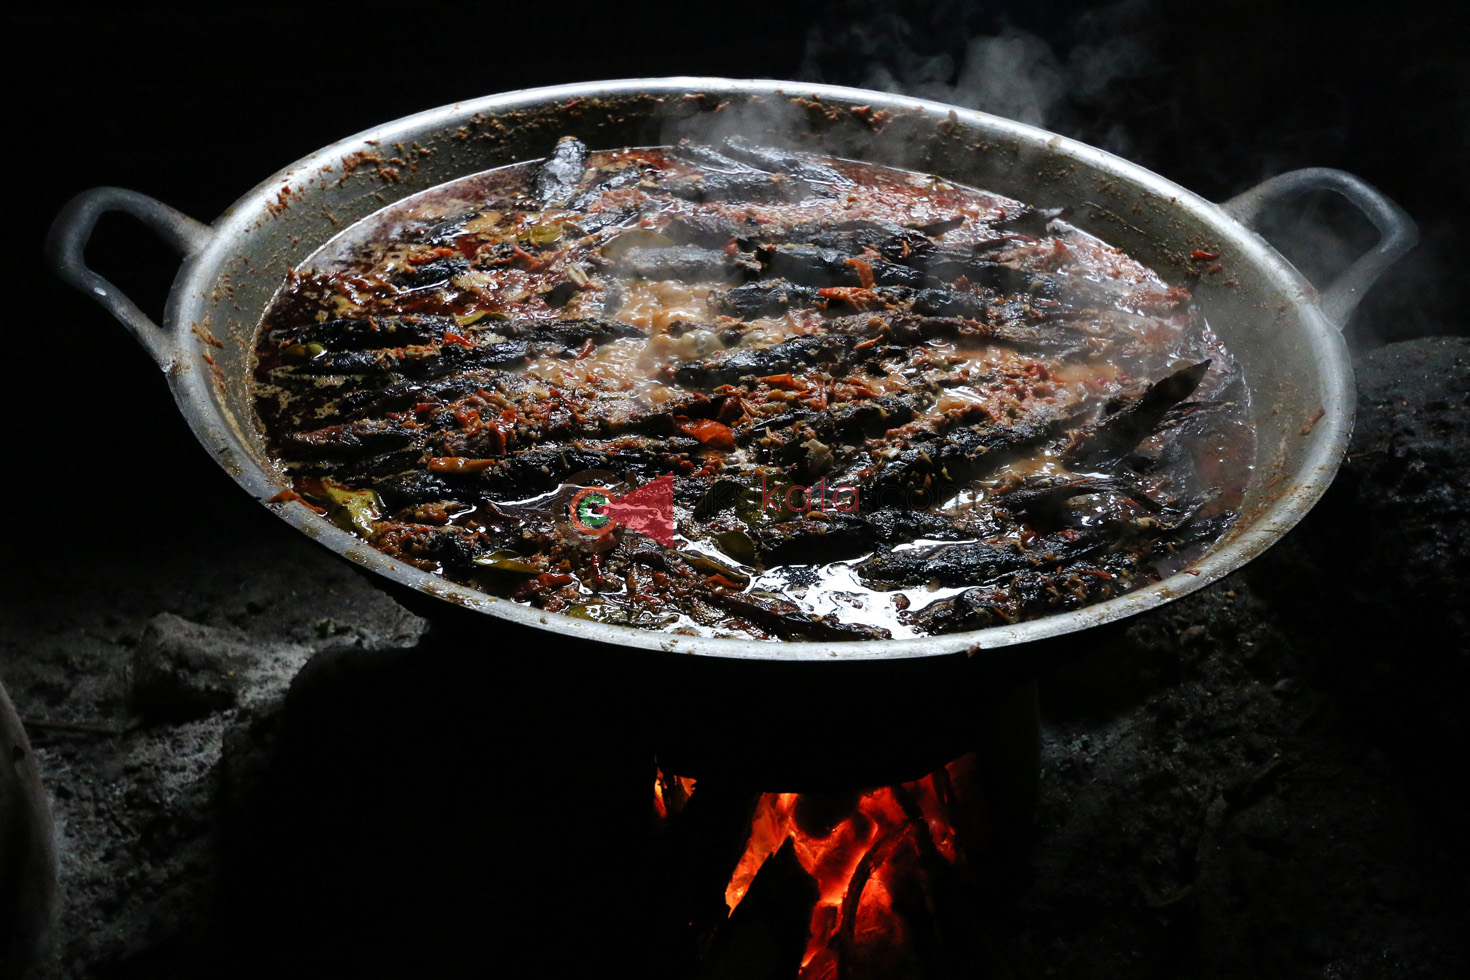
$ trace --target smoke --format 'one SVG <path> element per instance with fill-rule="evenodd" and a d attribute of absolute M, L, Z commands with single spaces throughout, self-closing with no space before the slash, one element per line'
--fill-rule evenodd
<path fill-rule="evenodd" d="M 908 86 L 881 68 L 875 75 L 870 86 L 890 91 L 909 90 L 920 96 L 972 108 L 1043 127 L 1053 122 L 1058 109 L 1070 88 L 1066 69 L 1050 46 L 1041 38 L 1007 28 L 1000 36 L 975 38 L 968 45 L 956 72 L 945 55 L 930 59 L 927 66 L 937 77 Z M 952 84 L 942 79 L 950 75 L 957 76 Z"/>
<path fill-rule="evenodd" d="M 805 132 L 810 128 L 801 110 L 783 100 L 776 99 L 747 102 L 731 100 L 710 111 L 702 100 L 691 99 L 683 102 L 674 102 L 665 109 L 661 123 L 661 143 L 672 146 L 683 140 L 710 146 L 718 146 L 728 138 L 741 137 L 759 142 L 769 142 L 774 134 L 787 134 Z"/>
<path fill-rule="evenodd" d="M 1118 85 L 1143 74 L 1151 63 L 1152 41 L 1147 25 L 1152 12 L 1146 0 L 1126 0 L 1064 18 L 1050 18 L 1057 4 L 999 5 L 967 0 L 946 0 L 930 5 L 883 4 L 868 0 L 848 0 L 811 30 L 801 77 L 914 96 L 974 109 L 1088 140 L 1113 152 L 1126 153 L 1134 143 L 1114 117 L 1099 127 L 1088 124 L 1093 110 L 1107 102 Z M 1022 18 L 1044 19 L 1054 28 L 1046 37 L 1021 25 Z"/>
<path fill-rule="evenodd" d="M 1331 166 L 1358 174 L 1407 209 L 1420 223 L 1424 244 L 1391 267 L 1367 297 L 1349 338 L 1360 345 L 1467 328 L 1461 311 L 1470 301 L 1470 279 L 1455 273 L 1470 215 L 1463 170 L 1470 144 L 1462 121 L 1470 115 L 1470 68 L 1457 39 L 1432 17 L 1408 10 L 1390 17 L 1372 0 L 1339 0 L 1328 33 L 1316 8 L 1256 0 L 1220 0 L 1204 6 L 1125 0 L 1090 7 L 1077 0 L 834 0 L 808 33 L 801 78 L 922 97 L 1000 115 L 1078 139 L 1147 167 L 1212 200 L 1223 201 L 1275 174 L 1302 167 Z M 1315 283 L 1328 283 L 1376 238 L 1361 216 L 1321 197 L 1277 210 L 1266 233 Z"/>

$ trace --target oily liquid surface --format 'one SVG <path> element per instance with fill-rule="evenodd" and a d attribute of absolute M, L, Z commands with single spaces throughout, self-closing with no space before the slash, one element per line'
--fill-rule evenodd
<path fill-rule="evenodd" d="M 616 150 L 586 156 L 563 144 L 558 169 L 530 163 L 471 177 L 407 199 L 345 231 L 294 272 L 266 316 L 257 349 L 256 406 L 272 447 L 306 500 L 393 556 L 488 592 L 591 619 L 707 635 L 808 639 L 903 637 L 972 629 L 1058 612 L 1120 593 L 1178 568 L 1226 528 L 1246 483 L 1253 444 L 1240 372 L 1187 296 L 1117 250 L 1023 203 L 912 172 L 812 157 L 759 157 L 747 145 Z M 593 529 L 570 519 L 578 491 L 593 486 L 621 494 L 672 475 L 671 547 L 612 523 Z"/>

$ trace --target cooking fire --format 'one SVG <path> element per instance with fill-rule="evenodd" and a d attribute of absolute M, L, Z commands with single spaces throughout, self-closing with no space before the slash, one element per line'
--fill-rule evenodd
<path fill-rule="evenodd" d="M 705 971 L 737 977 L 743 967 L 785 958 L 788 969 L 771 974 L 814 980 L 856 977 L 932 976 L 975 962 L 977 941 L 972 918 L 1001 884 L 987 879 L 995 848 L 1016 847 L 1020 841 L 997 840 L 986 809 L 985 791 L 973 753 L 965 755 L 918 780 L 870 790 L 833 793 L 767 793 L 722 803 L 748 814 L 740 848 L 733 852 L 722 897 L 727 918 L 698 907 L 687 909 Z M 699 782 L 658 772 L 654 786 L 654 809 L 661 834 L 677 823 L 689 802 L 698 798 Z"/>

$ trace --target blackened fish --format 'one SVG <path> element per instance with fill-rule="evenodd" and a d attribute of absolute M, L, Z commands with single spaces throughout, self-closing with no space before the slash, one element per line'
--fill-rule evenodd
<path fill-rule="evenodd" d="M 719 283 L 739 281 L 756 268 L 753 262 L 722 250 L 708 249 L 695 246 L 672 246 L 659 248 L 629 248 L 609 263 L 610 269 L 623 276 L 648 280 L 676 280 L 698 283 L 710 282 Z"/>
<path fill-rule="evenodd" d="M 744 377 L 777 375 L 810 365 L 841 363 L 854 347 L 851 339 L 829 336 L 800 336 L 763 348 L 745 348 L 721 352 L 707 360 L 681 365 L 672 373 L 680 384 L 712 386 L 734 382 Z"/>
<path fill-rule="evenodd" d="M 1116 412 L 1083 429 L 1069 434 L 1070 444 L 1064 451 L 1065 458 L 1074 466 L 1103 468 L 1114 465 L 1132 452 L 1135 447 L 1157 429 L 1170 409 L 1190 396 L 1208 371 L 1211 361 L 1207 360 L 1179 370 L 1152 385 L 1141 395 Z"/>
<path fill-rule="evenodd" d="M 587 147 L 574 136 L 565 136 L 558 140 L 552 154 L 536 173 L 533 190 L 534 196 L 543 208 L 560 206 L 566 203 L 576 191 L 585 175 L 587 167 Z"/>
<path fill-rule="evenodd" d="M 809 155 L 798 152 L 757 145 L 739 135 L 726 140 L 725 145 L 730 156 L 765 169 L 784 173 L 800 180 L 844 186 L 854 184 L 852 180 L 828 165 L 819 162 Z"/>
<path fill-rule="evenodd" d="M 811 308 L 817 305 L 820 297 L 815 287 L 798 285 L 779 279 L 752 282 L 711 294 L 707 303 L 716 314 L 749 320 L 758 318 L 779 316 L 789 310 Z"/>

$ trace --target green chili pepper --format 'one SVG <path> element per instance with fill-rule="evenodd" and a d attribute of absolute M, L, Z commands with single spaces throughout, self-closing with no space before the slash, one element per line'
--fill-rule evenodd
<path fill-rule="evenodd" d="M 537 575 L 542 573 L 545 569 L 526 561 L 524 557 L 515 552 L 506 550 L 501 550 L 473 559 L 474 564 L 483 568 L 529 575 Z"/>
<path fill-rule="evenodd" d="M 371 490 L 354 490 L 330 484 L 323 484 L 324 492 L 329 502 L 328 513 L 333 522 L 345 530 L 355 531 L 369 537 L 373 533 L 374 523 L 382 515 L 382 504 L 377 494 Z"/>

